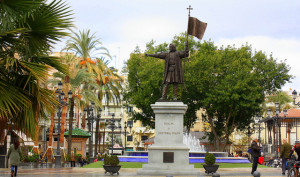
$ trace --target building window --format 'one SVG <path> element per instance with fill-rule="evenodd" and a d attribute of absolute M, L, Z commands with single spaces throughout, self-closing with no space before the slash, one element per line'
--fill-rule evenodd
<path fill-rule="evenodd" d="M 54 141 L 58 141 L 58 138 L 54 138 Z"/>
<path fill-rule="evenodd" d="M 127 141 L 132 141 L 133 139 L 132 135 L 128 136 L 127 137 Z"/>
<path fill-rule="evenodd" d="M 132 128 L 133 124 L 133 121 L 132 120 L 128 120 L 127 123 L 128 128 L 130 124 Z"/>
<path fill-rule="evenodd" d="M 141 136 L 141 140 L 144 141 L 148 139 L 148 136 Z"/>
<path fill-rule="evenodd" d="M 47 141 L 49 141 L 49 137 L 47 137 Z"/>

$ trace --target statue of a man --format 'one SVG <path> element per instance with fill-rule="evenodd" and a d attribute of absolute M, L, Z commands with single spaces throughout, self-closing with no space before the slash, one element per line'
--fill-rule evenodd
<path fill-rule="evenodd" d="M 182 64 L 182 58 L 184 58 L 188 56 L 188 51 L 187 46 L 185 51 L 176 51 L 176 47 L 174 44 L 170 44 L 169 47 L 169 51 L 168 53 L 150 54 L 145 54 L 145 56 L 148 56 L 163 59 L 165 60 L 164 74 L 163 81 L 164 86 L 163 89 L 161 100 L 165 100 L 166 98 L 167 93 L 169 84 L 173 84 L 173 100 L 177 100 L 178 88 L 178 84 L 183 84 L 184 82 L 184 78 Z"/>

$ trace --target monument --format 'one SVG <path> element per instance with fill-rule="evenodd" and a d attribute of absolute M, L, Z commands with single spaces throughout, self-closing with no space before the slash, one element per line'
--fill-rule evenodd
<path fill-rule="evenodd" d="M 191 175 L 196 176 L 200 175 L 199 170 L 194 169 L 194 165 L 189 165 L 189 149 L 183 142 L 183 116 L 187 108 L 187 106 L 181 102 L 157 102 L 151 105 L 156 117 L 155 122 L 155 138 L 154 143 L 148 150 L 148 164 L 144 164 L 142 169 L 138 170 L 137 173 L 141 175 Z"/>
<path fill-rule="evenodd" d="M 187 39 L 185 51 L 176 51 L 176 46 L 170 43 L 170 51 L 167 53 L 153 54 L 155 55 L 145 54 L 148 56 L 156 57 L 165 60 L 164 81 L 164 86 L 161 99 L 151 106 L 155 114 L 155 138 L 154 143 L 148 150 L 148 164 L 143 164 L 143 168 L 138 170 L 136 174 L 143 175 L 181 175 L 179 176 L 187 175 L 200 176 L 200 171 L 194 168 L 194 166 L 189 164 L 189 147 L 183 143 L 183 129 L 184 121 L 183 117 L 187 109 L 187 105 L 180 101 L 177 101 L 177 90 L 178 84 L 183 84 L 183 73 L 181 59 L 188 56 L 188 41 Z M 190 10 L 192 10 L 191 6 L 189 6 L 189 18 L 187 36 L 188 40 L 188 34 L 195 36 L 201 39 L 204 33 L 206 27 L 206 23 L 201 22 L 197 19 L 190 16 Z M 166 100 L 167 93 L 169 84 L 173 84 L 173 101 Z"/>

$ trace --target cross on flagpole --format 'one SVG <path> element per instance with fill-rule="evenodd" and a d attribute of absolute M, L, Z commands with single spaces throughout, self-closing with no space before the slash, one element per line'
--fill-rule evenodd
<path fill-rule="evenodd" d="M 189 11 L 188 15 L 190 18 L 190 10 L 193 10 L 193 7 L 192 9 L 190 4 L 189 7 L 186 9 Z"/>
<path fill-rule="evenodd" d="M 188 50 L 188 29 L 187 27 L 186 39 L 186 43 L 185 50 Z M 190 4 L 188 8 L 187 7 L 188 13 L 188 20 L 190 16 L 190 11 L 194 9 L 190 7 L 192 6 Z M 187 56 L 186 55 L 186 57 L 187 57 Z"/>

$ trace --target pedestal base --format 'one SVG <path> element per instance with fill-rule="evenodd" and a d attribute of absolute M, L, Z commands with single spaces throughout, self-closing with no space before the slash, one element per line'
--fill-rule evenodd
<path fill-rule="evenodd" d="M 155 102 L 157 103 L 151 106 L 155 114 L 155 131 L 156 135 L 155 138 L 154 143 L 148 150 L 148 164 L 144 164 L 142 169 L 137 170 L 137 174 L 142 175 L 156 175 L 163 176 L 161 175 L 184 176 L 199 176 L 201 171 L 194 169 L 194 165 L 189 165 L 189 149 L 183 142 L 183 116 L 187 108 L 188 107 L 181 102 Z"/>
<path fill-rule="evenodd" d="M 55 155 L 55 168 L 61 168 L 61 155 Z"/>

